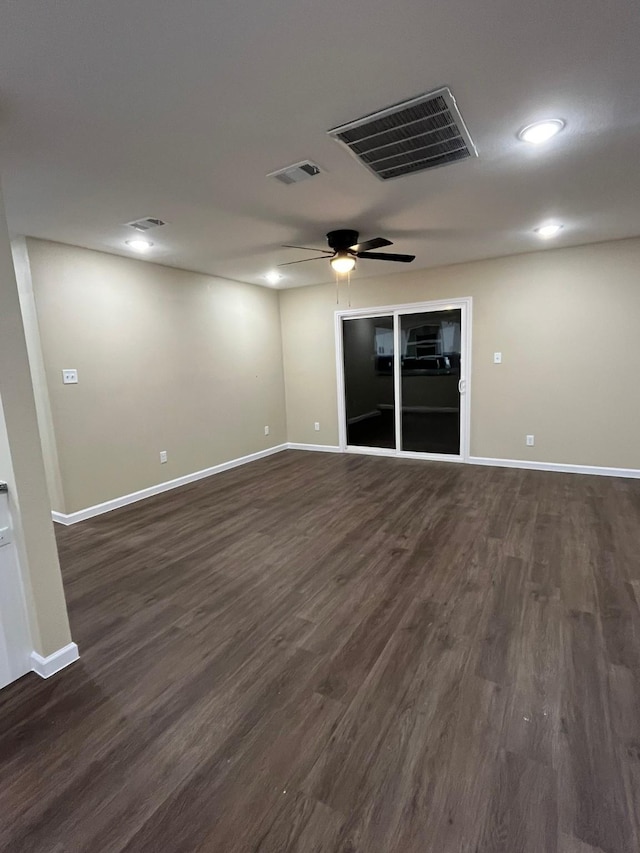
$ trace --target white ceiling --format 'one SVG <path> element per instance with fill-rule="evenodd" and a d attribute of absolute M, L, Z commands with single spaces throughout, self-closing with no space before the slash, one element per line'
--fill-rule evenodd
<path fill-rule="evenodd" d="M 439 3 L 321 0 L 125 0 L 0 0 L 0 159 L 11 231 L 128 255 L 124 222 L 151 214 L 171 223 L 150 235 L 155 243 L 150 260 L 258 284 L 273 265 L 306 255 L 278 247 L 289 242 L 322 247 L 327 229 L 355 227 L 363 239 L 384 235 L 395 241 L 394 251 L 416 253 L 415 268 L 640 234 L 640 50 L 640 7 L 636 0 L 492 0 L 447 0 Z M 383 184 L 326 134 L 327 129 L 443 85 L 451 86 L 480 157 Z M 514 136 L 522 125 L 551 115 L 565 118 L 568 128 L 549 144 L 534 149 Z M 327 173 L 298 185 L 282 186 L 265 174 L 307 157 L 319 163 Z M 287 268 L 283 287 L 324 282 L 331 278 L 326 260 Z M 542 244 L 531 231 L 540 221 L 554 217 L 566 223 L 560 238 Z M 406 266 L 360 261 L 358 276 L 406 270 Z"/>

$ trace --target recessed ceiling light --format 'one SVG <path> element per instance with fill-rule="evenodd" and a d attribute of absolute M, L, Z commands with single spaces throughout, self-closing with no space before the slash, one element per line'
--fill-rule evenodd
<path fill-rule="evenodd" d="M 528 143 L 535 144 L 540 144 L 547 141 L 564 129 L 566 123 L 561 119 L 548 119 L 533 123 L 521 129 L 518 134 L 519 139 Z"/>
<path fill-rule="evenodd" d="M 331 266 L 337 273 L 342 274 L 347 273 L 353 270 L 356 264 L 356 259 L 348 250 L 341 250 L 336 252 L 335 256 L 330 261 Z"/>
<path fill-rule="evenodd" d="M 126 241 L 126 243 L 129 247 L 135 251 L 143 253 L 149 250 L 153 246 L 152 242 L 144 239 L 137 238 L 130 240 Z"/>
<path fill-rule="evenodd" d="M 276 271 L 270 271 L 263 276 L 269 284 L 275 284 L 283 278 L 281 274 Z"/>
<path fill-rule="evenodd" d="M 561 230 L 562 230 L 563 226 L 562 224 L 554 223 L 549 223 L 540 226 L 535 229 L 535 233 L 542 239 L 548 239 L 558 235 Z"/>

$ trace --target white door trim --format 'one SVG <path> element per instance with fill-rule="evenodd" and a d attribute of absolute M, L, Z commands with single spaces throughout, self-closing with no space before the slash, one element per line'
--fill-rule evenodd
<path fill-rule="evenodd" d="M 394 427 L 396 443 L 396 452 L 401 452 L 403 447 L 402 438 L 402 379 L 400 369 L 396 369 L 396 364 L 400 365 L 400 359 L 397 355 L 401 353 L 401 335 L 399 317 L 399 313 L 394 311 L 393 318 L 393 331 L 394 349 L 393 372 L 394 402 Z"/>
<path fill-rule="evenodd" d="M 468 462 L 470 457 L 471 393 L 472 302 L 472 296 L 452 299 L 350 309 L 337 309 L 334 316 L 338 416 L 339 449 L 343 452 L 443 461 Z M 394 350 L 399 353 L 399 316 L 405 314 L 443 310 L 448 308 L 460 309 L 462 320 L 462 345 L 461 376 L 465 390 L 460 396 L 460 418 L 461 438 L 460 455 L 406 452 L 401 449 L 368 448 L 347 445 L 344 363 L 342 324 L 344 319 L 385 317 L 392 316 L 394 320 Z M 394 370 L 394 391 L 396 400 L 400 399 L 400 376 L 398 370 Z M 396 405 L 396 434 L 401 435 L 400 425 L 401 410 Z"/>

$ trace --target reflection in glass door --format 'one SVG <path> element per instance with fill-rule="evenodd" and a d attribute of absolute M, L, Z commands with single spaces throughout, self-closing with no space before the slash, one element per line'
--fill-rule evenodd
<path fill-rule="evenodd" d="M 401 449 L 405 451 L 455 455 L 460 455 L 460 398 L 462 309 L 451 309 L 417 313 L 399 314 L 400 349 Z"/>
<path fill-rule="evenodd" d="M 395 449 L 394 363 L 394 316 L 345 319 L 343 323 L 343 354 L 347 445 Z"/>

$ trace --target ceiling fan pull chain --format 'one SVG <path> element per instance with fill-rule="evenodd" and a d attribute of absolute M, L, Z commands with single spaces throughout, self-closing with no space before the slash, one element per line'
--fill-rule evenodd
<path fill-rule="evenodd" d="M 335 273 L 336 287 L 336 304 L 339 305 L 339 277 L 337 272 Z"/>
<path fill-rule="evenodd" d="M 350 285 L 351 278 L 351 274 L 350 270 L 347 274 L 348 290 L 348 307 L 351 307 Z"/>

